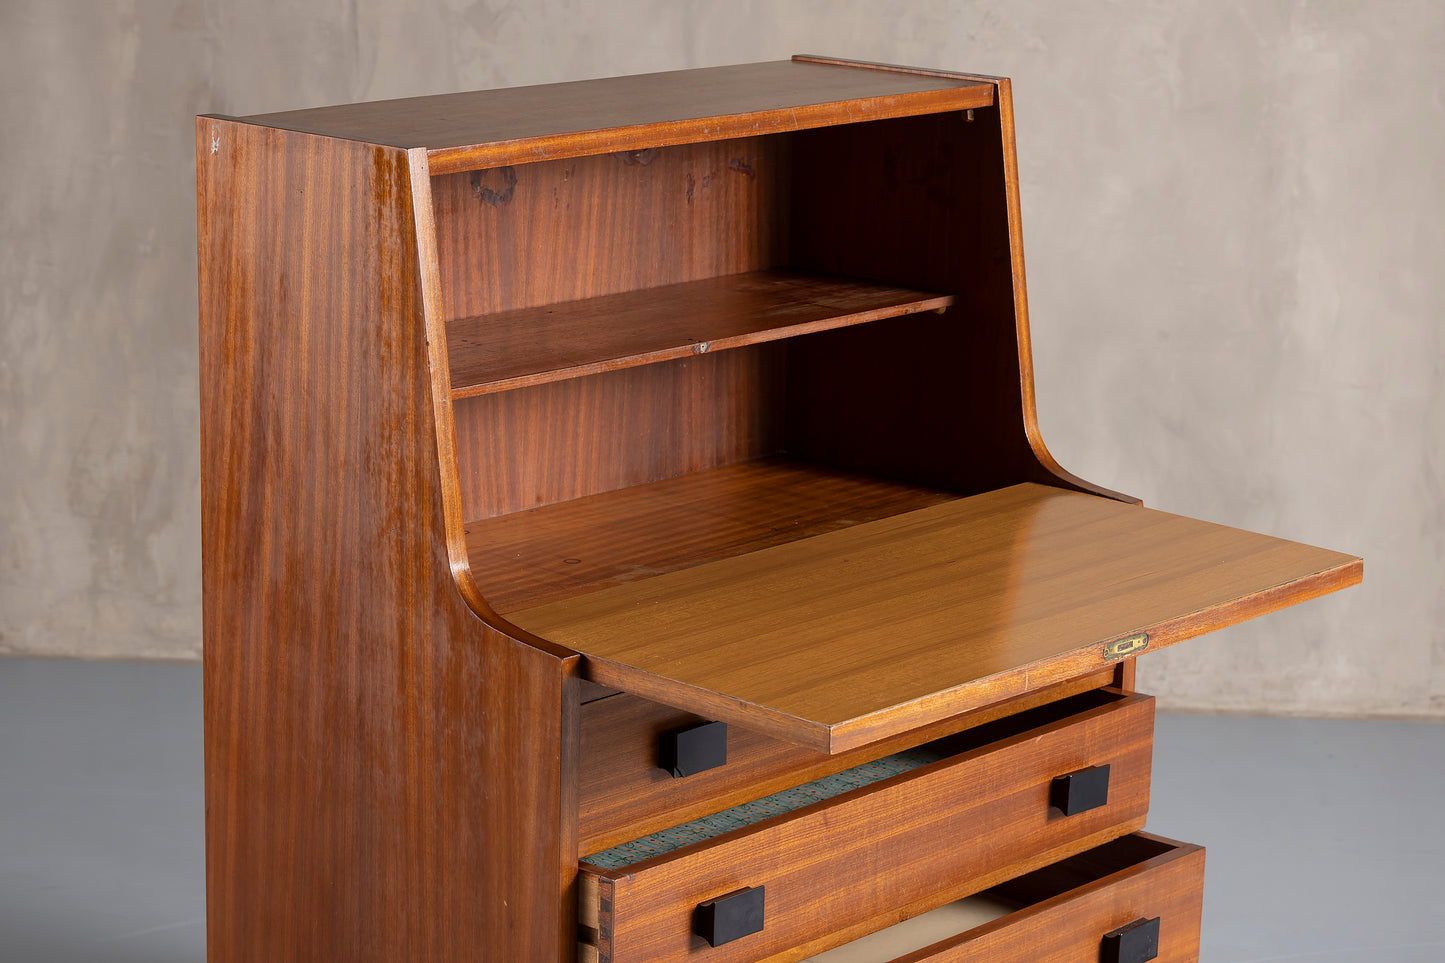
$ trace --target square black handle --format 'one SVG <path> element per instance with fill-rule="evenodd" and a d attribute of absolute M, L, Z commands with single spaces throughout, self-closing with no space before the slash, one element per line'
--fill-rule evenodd
<path fill-rule="evenodd" d="M 694 932 L 715 947 L 764 930 L 765 887 L 759 886 L 735 891 L 698 905 L 694 919 Z"/>
<path fill-rule="evenodd" d="M 1101 963 L 1144 963 L 1156 959 L 1158 954 L 1160 927 L 1160 917 L 1146 919 L 1139 919 L 1107 934 L 1103 938 L 1101 950 Z"/>
<path fill-rule="evenodd" d="M 1109 764 L 1087 768 L 1056 777 L 1052 782 L 1050 794 L 1050 804 L 1068 816 L 1101 807 L 1107 803 L 1110 769 Z"/>
<path fill-rule="evenodd" d="M 685 777 L 725 765 L 727 761 L 727 724 L 722 722 L 710 722 L 664 733 L 660 736 L 658 757 L 660 768 L 668 771 L 675 777 Z"/>

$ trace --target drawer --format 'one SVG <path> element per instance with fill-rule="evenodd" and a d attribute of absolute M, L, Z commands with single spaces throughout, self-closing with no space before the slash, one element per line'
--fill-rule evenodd
<path fill-rule="evenodd" d="M 1049 864 L 1142 827 L 1147 812 L 1153 725 L 1153 698 L 1111 690 L 1095 690 L 981 726 L 896 756 L 676 828 L 653 838 L 587 857 L 580 866 L 579 911 L 585 958 L 607 963 L 699 959 L 714 963 L 799 959 Z M 739 910 L 745 922 L 761 915 L 761 930 L 738 936 L 730 927 Z M 700 935 L 711 913 L 717 917 L 716 947 Z M 1099 776 L 1108 767 L 1106 793 Z"/>
<path fill-rule="evenodd" d="M 703 723 L 705 719 L 625 693 L 596 698 L 581 705 L 581 740 L 579 794 L 579 857 L 795 785 L 846 770 L 867 760 L 1114 683 L 1115 671 L 1111 668 L 1024 694 L 863 749 L 831 755 L 731 725 L 726 733 L 726 764 L 677 779 L 659 765 L 659 745 L 663 734 Z M 611 691 L 588 684 L 596 695 Z"/>
<path fill-rule="evenodd" d="M 976 896 L 947 906 L 810 958 L 806 963 L 1074 963 L 1085 960 L 1188 963 L 1198 960 L 1205 852 L 1201 847 L 1140 833 L 1115 840 Z M 983 920 L 940 939 L 952 920 Z"/>

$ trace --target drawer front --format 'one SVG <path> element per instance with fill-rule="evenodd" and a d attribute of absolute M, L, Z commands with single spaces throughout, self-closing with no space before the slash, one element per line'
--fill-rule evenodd
<path fill-rule="evenodd" d="M 580 918 L 601 963 L 695 959 L 728 963 L 766 959 L 795 960 L 1142 827 L 1147 812 L 1153 728 L 1153 699 L 1129 695 L 843 795 L 617 870 L 582 866 Z M 714 947 L 695 933 L 702 905 L 759 886 L 764 890 L 762 929 Z M 1107 802 L 1067 816 L 1052 804 L 1060 799 L 1056 778 L 1110 766 Z"/>
<path fill-rule="evenodd" d="M 829 755 L 731 725 L 727 734 L 727 764 L 678 779 L 658 766 L 661 735 L 706 721 L 697 716 L 626 694 L 612 695 L 582 705 L 580 780 L 579 857 L 784 788 L 848 769 L 868 759 L 1113 683 L 1115 670 L 1111 669 L 1047 687 L 861 750 Z"/>
<path fill-rule="evenodd" d="M 1201 847 L 1139 833 L 1100 849 L 1135 849 L 1138 857 L 1123 868 L 1099 876 L 1084 870 L 1087 881 L 1072 886 L 1068 878 L 1081 867 L 1053 866 L 1034 874 L 1046 897 L 1034 902 L 1024 893 L 1028 906 L 992 922 L 896 959 L 891 963 L 1074 963 L 1081 960 L 1192 963 L 1198 959 L 1205 852 Z M 1087 863 L 1089 854 L 1080 854 L 1072 863 Z M 1027 889 L 1030 879 L 1017 881 Z"/>

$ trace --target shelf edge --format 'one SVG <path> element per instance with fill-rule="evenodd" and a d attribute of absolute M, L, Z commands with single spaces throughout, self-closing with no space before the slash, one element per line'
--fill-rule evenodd
<path fill-rule="evenodd" d="M 851 313 L 814 321 L 774 328 L 768 328 L 710 340 L 670 346 L 663 348 L 526 374 L 451 387 L 451 395 L 454 400 L 477 397 L 509 390 L 574 379 L 607 372 L 683 359 L 698 355 L 737 348 L 931 311 L 942 311 L 956 303 L 954 295 L 942 294 L 887 307 Z"/>

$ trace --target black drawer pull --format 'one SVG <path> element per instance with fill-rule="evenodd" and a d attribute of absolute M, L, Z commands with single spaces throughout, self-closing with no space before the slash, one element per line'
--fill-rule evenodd
<path fill-rule="evenodd" d="M 1052 782 L 1050 794 L 1050 804 L 1068 816 L 1098 808 L 1107 804 L 1110 769 L 1109 764 L 1087 768 L 1056 777 Z"/>
<path fill-rule="evenodd" d="M 738 890 L 701 904 L 697 908 L 694 920 L 694 933 L 706 940 L 713 948 L 761 931 L 764 927 L 765 886 Z"/>
<path fill-rule="evenodd" d="M 1101 963 L 1146 963 L 1158 957 L 1160 926 L 1160 917 L 1148 919 L 1139 919 L 1107 934 L 1103 938 L 1101 950 Z"/>
<path fill-rule="evenodd" d="M 725 765 L 727 761 L 727 724 L 722 722 L 709 722 L 661 734 L 659 745 L 659 766 L 676 777 L 685 777 Z"/>

